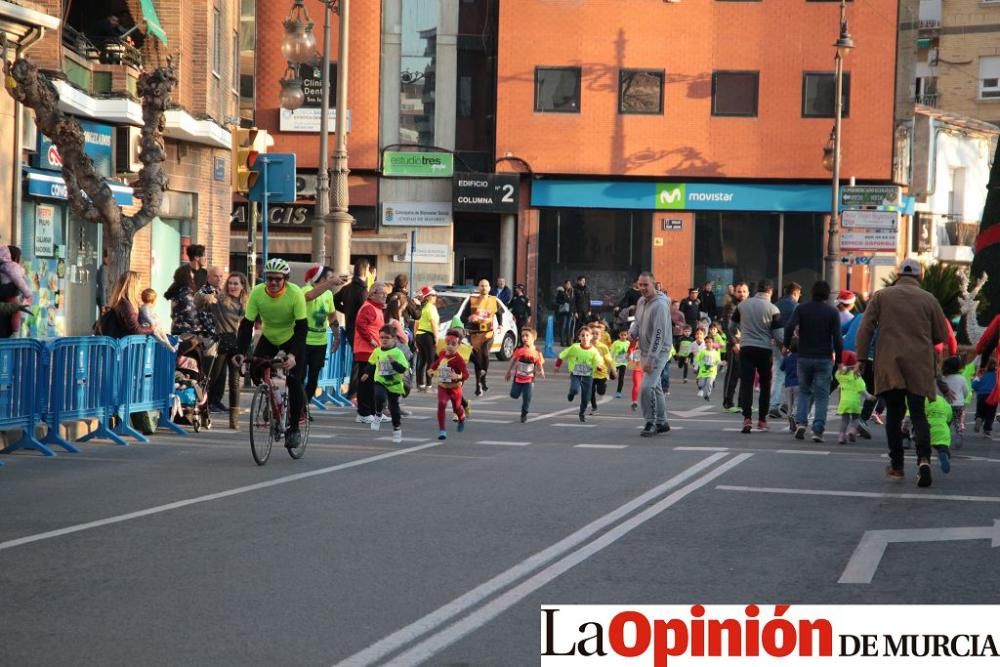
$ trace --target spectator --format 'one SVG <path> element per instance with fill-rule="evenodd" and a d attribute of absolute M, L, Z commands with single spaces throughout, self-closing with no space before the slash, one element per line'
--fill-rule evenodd
<path fill-rule="evenodd" d="M 843 331 L 846 331 L 846 328 L 854 317 L 852 311 L 854 307 L 856 298 L 853 292 L 846 290 L 841 290 L 838 294 L 835 303 L 839 316 L 839 320 Z"/>
<path fill-rule="evenodd" d="M 555 300 L 556 306 L 556 334 L 559 338 L 561 346 L 566 347 L 572 344 L 572 336 L 574 313 L 574 301 L 573 290 L 571 281 L 567 280 L 557 288 Z"/>
<path fill-rule="evenodd" d="M 216 359 L 211 371 L 208 392 L 208 404 L 226 408 L 222 401 L 228 378 L 229 394 L 228 412 L 229 416 L 229 428 L 235 430 L 239 429 L 239 418 L 240 376 L 239 369 L 232 364 L 232 360 L 238 352 L 237 338 L 239 326 L 245 315 L 245 310 L 249 295 L 249 281 L 243 273 L 234 272 L 229 275 L 220 291 L 207 307 L 211 315 L 219 339 Z"/>
<path fill-rule="evenodd" d="M 808 416 L 811 404 L 815 407 L 812 429 L 813 442 L 822 442 L 826 419 L 834 367 L 839 362 L 843 349 L 838 313 L 834 307 L 829 305 L 830 287 L 825 281 L 818 281 L 813 286 L 810 302 L 795 309 L 784 328 L 783 339 L 784 347 L 790 350 L 797 329 L 798 353 L 796 370 L 799 386 L 798 406 L 795 415 L 796 428 L 795 435 L 796 439 L 803 439 L 808 425 Z M 795 410 L 797 406 L 789 406 L 789 410 Z"/>
<path fill-rule="evenodd" d="M 490 295 L 495 297 L 505 305 L 509 305 L 512 295 L 511 289 L 506 284 L 504 277 L 498 277 L 497 280 L 496 286 L 491 290 Z"/>
<path fill-rule="evenodd" d="M 726 359 L 727 359 L 723 398 L 723 409 L 730 411 L 740 411 L 733 404 L 736 387 L 740 379 L 741 372 L 740 355 L 740 341 L 741 335 L 739 323 L 733 321 L 733 316 L 740 304 L 749 297 L 749 287 L 744 281 L 733 284 L 730 301 L 723 308 L 722 320 L 724 329 L 727 335 L 726 348 Z"/>
<path fill-rule="evenodd" d="M 577 277 L 577 281 L 573 291 L 573 301 L 577 327 L 581 326 L 589 322 L 592 313 L 591 306 L 591 297 L 589 289 L 587 287 L 587 278 L 582 275 Z"/>
<path fill-rule="evenodd" d="M 194 297 L 195 291 L 194 272 L 189 264 L 183 264 L 175 271 L 172 284 L 168 292 L 172 293 L 171 304 L 171 334 L 176 335 L 192 335 L 200 332 L 201 326 Z"/>
<path fill-rule="evenodd" d="M 635 320 L 630 328 L 630 338 L 638 343 L 643 375 L 640 392 L 640 400 L 645 425 L 640 435 L 644 437 L 652 437 L 670 430 L 666 414 L 666 403 L 661 381 L 662 370 L 669 364 L 669 356 L 673 343 L 671 332 L 669 297 L 655 289 L 655 278 L 651 272 L 642 272 L 639 277 L 638 283 L 642 296 L 636 307 Z"/>
<path fill-rule="evenodd" d="M 691 287 L 688 292 L 688 296 L 680 302 L 679 308 L 684 317 L 686 324 L 691 327 L 692 331 L 698 328 L 700 321 L 702 308 L 698 299 L 699 295 L 699 290 L 695 287 Z"/>
<path fill-rule="evenodd" d="M 403 274 L 398 274 L 394 279 L 391 291 L 387 297 L 386 308 L 395 308 L 394 303 L 399 302 L 399 310 L 401 314 L 404 325 L 412 330 L 412 325 L 420 316 L 420 308 L 419 304 L 409 297 L 408 289 L 409 287 L 409 278 Z"/>
<path fill-rule="evenodd" d="M 197 290 L 207 282 L 207 271 L 204 267 L 204 261 L 205 249 L 203 245 L 196 245 L 188 245 L 185 251 L 189 261 L 181 264 L 181 268 L 187 267 L 191 270 L 194 285 L 192 292 Z M 175 280 L 163 295 L 165 299 L 173 301 L 175 297 L 176 292 L 182 285 L 177 282 L 176 278 L 179 274 L 179 270 L 174 274 Z M 183 284 L 187 284 L 186 280 Z"/>
<path fill-rule="evenodd" d="M 904 458 L 901 425 L 908 406 L 915 442 L 918 467 L 917 486 L 925 487 L 931 486 L 930 453 L 930 432 L 925 410 L 925 399 L 933 399 L 936 395 L 935 379 L 937 368 L 934 345 L 947 341 L 946 320 L 940 305 L 935 297 L 920 287 L 922 267 L 915 259 L 905 259 L 899 266 L 896 283 L 875 293 L 866 308 L 857 336 L 857 358 L 866 360 L 874 329 L 878 329 L 875 370 L 875 389 L 886 405 L 886 430 L 890 461 L 885 473 L 890 480 L 901 480 L 904 476 Z"/>
<path fill-rule="evenodd" d="M 637 277 L 626 291 L 622 298 L 615 307 L 613 311 L 615 318 L 618 318 L 621 311 L 626 311 L 635 306 L 642 295 L 638 288 L 638 279 Z"/>
<path fill-rule="evenodd" d="M 710 280 L 705 282 L 698 296 L 701 307 L 701 311 L 706 313 L 711 321 L 715 321 L 718 315 L 718 308 L 714 291 L 714 282 Z"/>
<path fill-rule="evenodd" d="M 671 311 L 672 333 L 675 338 L 677 338 L 681 336 L 687 326 L 686 319 L 681 311 L 679 302 L 673 301 L 671 303 Z"/>
<path fill-rule="evenodd" d="M 101 335 L 119 338 L 131 335 L 153 335 L 153 329 L 148 326 L 142 326 L 139 321 L 139 309 L 141 305 L 141 290 L 139 273 L 129 270 L 119 277 L 114 286 L 109 304 L 109 309 L 101 319 Z"/>
<path fill-rule="evenodd" d="M 784 393 L 784 381 L 785 373 L 781 368 L 782 356 L 779 350 L 775 350 L 779 353 L 774 355 L 774 364 L 772 370 L 772 389 L 769 414 L 769 418 L 779 418 L 783 417 L 781 410 Z M 786 327 L 794 311 L 798 306 L 798 302 L 801 295 L 801 285 L 793 281 L 785 285 L 782 298 L 777 301 L 776 305 L 781 315 L 782 328 Z M 794 410 L 794 406 L 787 406 L 789 413 Z"/>
<path fill-rule="evenodd" d="M 354 366 L 358 367 L 357 398 L 357 422 L 371 424 L 373 420 L 383 418 L 375 410 L 374 385 L 375 369 L 368 361 L 373 350 L 380 347 L 380 330 L 385 324 L 385 313 L 386 292 L 383 284 L 375 283 L 368 294 L 367 299 L 356 312 L 353 342 Z M 368 379 L 361 380 L 362 376 Z"/>
<path fill-rule="evenodd" d="M 531 303 L 525 293 L 525 285 L 517 284 L 514 289 L 514 294 L 508 305 L 511 312 L 514 317 L 518 333 L 527 325 L 530 316 L 531 310 Z M 523 343 L 518 334 L 518 347 L 522 347 Z"/>
<path fill-rule="evenodd" d="M 3 301 L 19 306 L 32 304 L 33 299 L 33 293 L 27 279 L 26 270 L 20 265 L 21 251 L 17 246 L 0 245 L 0 284 L 13 286 L 17 290 L 7 290 L 11 292 Z M 21 312 L 18 308 L 14 308 L 9 316 L 11 332 L 16 332 L 20 329 Z"/>
<path fill-rule="evenodd" d="M 344 321 L 346 340 L 353 346 L 355 331 L 355 320 L 360 309 L 368 297 L 368 288 L 367 283 L 369 263 L 367 259 L 358 259 L 354 265 L 352 278 L 350 282 L 338 290 L 334 296 L 335 309 L 344 316 Z M 351 374 L 347 397 L 352 398 L 356 392 L 359 364 L 352 364 Z"/>
<path fill-rule="evenodd" d="M 744 418 L 742 433 L 752 432 L 752 417 L 755 374 L 759 383 L 758 417 L 757 430 L 767 431 L 767 416 L 770 400 L 772 357 L 772 342 L 780 344 L 781 325 L 780 314 L 776 306 L 771 303 L 773 288 L 769 280 L 758 281 L 755 297 L 742 301 L 733 316 L 733 321 L 739 325 L 741 333 L 740 352 L 741 360 L 740 383 L 740 404 Z"/>

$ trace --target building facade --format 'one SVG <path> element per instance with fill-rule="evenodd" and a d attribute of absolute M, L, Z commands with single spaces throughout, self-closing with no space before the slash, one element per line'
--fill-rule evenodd
<path fill-rule="evenodd" d="M 146 283 L 161 293 L 169 287 L 174 270 L 185 259 L 183 249 L 192 242 L 207 246 L 207 262 L 228 269 L 231 198 L 230 124 L 239 110 L 238 32 L 239 0 L 97 0 L 87 3 L 64 3 L 59 0 L 41 0 L 37 5 L 49 15 L 61 18 L 60 30 L 47 33 L 29 53 L 38 66 L 51 76 L 60 95 L 60 108 L 82 121 L 88 152 L 127 214 L 135 211 L 131 185 L 137 179 L 139 128 L 142 124 L 141 105 L 135 96 L 139 72 L 165 63 L 168 55 L 173 57 L 179 79 L 165 121 L 167 191 L 158 218 L 135 235 L 131 265 Z M 102 257 L 101 227 L 78 220 L 67 205 L 58 150 L 34 129 L 27 113 L 21 156 L 23 181 L 19 223 L 12 231 L 12 237 L 22 248 L 23 260 L 37 291 L 33 317 L 25 319 L 26 333 L 42 337 L 88 333 L 96 316 L 97 273 Z M 169 321 L 169 304 L 160 299 L 161 317 Z"/>

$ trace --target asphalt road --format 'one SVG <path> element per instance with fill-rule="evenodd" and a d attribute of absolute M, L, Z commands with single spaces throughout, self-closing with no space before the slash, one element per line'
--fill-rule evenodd
<path fill-rule="evenodd" d="M 0 599 L 4 613 L 0 660 L 4 665 L 530 665 L 538 662 L 540 604 L 840 603 L 995 603 L 1000 584 L 1000 554 L 988 537 L 932 542 L 894 532 L 881 560 L 855 551 L 866 531 L 991 526 L 1000 515 L 1000 449 L 970 431 L 947 476 L 935 466 L 932 488 L 915 487 L 915 462 L 908 458 L 906 482 L 885 481 L 885 435 L 851 445 L 795 441 L 786 431 L 741 435 L 739 416 L 721 413 L 719 395 L 707 404 L 675 377 L 669 401 L 672 432 L 653 439 L 638 437 L 643 421 L 630 410 L 628 399 L 603 398 L 598 415 L 581 424 L 566 400 L 566 375 L 551 375 L 537 386 L 531 421 L 523 425 L 494 364 L 492 392 L 476 400 L 466 432 L 436 441 L 434 394 L 411 395 L 401 446 L 390 443 L 391 427 L 374 434 L 344 410 L 318 411 L 306 457 L 296 462 L 277 449 L 266 467 L 253 465 L 245 433 L 218 429 L 185 438 L 161 432 L 147 445 L 85 444 L 82 452 L 48 459 L 29 452 L 7 456 L 0 472 L 0 560 Z"/>

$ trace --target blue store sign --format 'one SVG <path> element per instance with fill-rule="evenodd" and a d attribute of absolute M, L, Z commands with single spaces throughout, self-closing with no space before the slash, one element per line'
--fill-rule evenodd
<path fill-rule="evenodd" d="M 64 200 L 68 199 L 67 194 L 67 187 L 61 176 L 52 173 L 33 170 L 26 170 L 26 180 L 27 194 L 42 198 Z M 133 189 L 125 185 L 111 181 L 105 180 L 112 192 L 116 203 L 126 206 L 133 206 Z"/>
<path fill-rule="evenodd" d="M 85 152 L 94 162 L 98 175 L 109 178 L 113 173 L 113 152 L 112 143 L 113 127 L 106 125 L 79 120 L 85 139 Z M 62 159 L 57 149 L 47 136 L 39 132 L 37 152 L 32 161 L 32 166 L 39 169 L 58 171 L 62 171 Z"/>

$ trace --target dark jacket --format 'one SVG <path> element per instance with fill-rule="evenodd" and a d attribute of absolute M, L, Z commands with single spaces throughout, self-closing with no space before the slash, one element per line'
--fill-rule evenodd
<path fill-rule="evenodd" d="M 345 330 L 348 341 L 354 341 L 355 323 L 358 311 L 368 298 L 368 291 L 366 282 L 361 278 L 353 278 L 348 284 L 342 287 L 334 296 L 334 304 L 337 311 L 344 314 L 345 320 Z"/>
<path fill-rule="evenodd" d="M 715 294 L 711 291 L 701 290 L 699 294 L 699 300 L 701 304 L 701 310 L 707 314 L 713 322 L 717 317 L 718 313 L 718 309 Z"/>
<path fill-rule="evenodd" d="M 512 297 L 508 307 L 515 318 L 520 323 L 526 322 L 530 314 L 530 301 L 523 295 Z"/>
<path fill-rule="evenodd" d="M 698 301 L 686 298 L 679 302 L 679 308 L 684 317 L 686 322 L 690 325 L 695 326 L 700 319 L 701 305 Z"/>
<path fill-rule="evenodd" d="M 798 358 L 830 358 L 833 353 L 838 364 L 843 350 L 843 345 L 838 312 L 835 308 L 824 301 L 812 301 L 800 305 L 794 310 L 784 331 L 784 346 L 788 347 L 798 328 Z"/>
<path fill-rule="evenodd" d="M 591 312 L 591 296 L 588 288 L 577 285 L 573 287 L 573 297 L 574 311 L 582 324 L 585 321 Z"/>
<path fill-rule="evenodd" d="M 512 289 L 506 285 L 503 288 L 498 290 L 496 287 L 491 288 L 490 295 L 497 297 L 498 300 L 509 306 L 512 296 Z"/>
<path fill-rule="evenodd" d="M 622 299 L 618 303 L 616 307 L 616 311 L 621 310 L 625 310 L 636 305 L 641 297 L 640 291 L 634 287 L 629 287 L 626 291 Z"/>
<path fill-rule="evenodd" d="M 777 306 L 781 314 L 782 327 L 787 327 L 793 312 L 799 306 L 798 301 L 787 295 L 779 299 L 775 305 Z"/>

